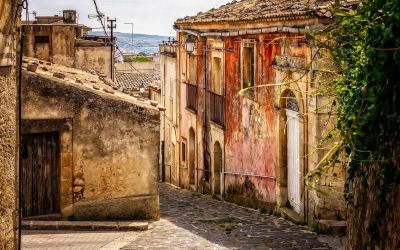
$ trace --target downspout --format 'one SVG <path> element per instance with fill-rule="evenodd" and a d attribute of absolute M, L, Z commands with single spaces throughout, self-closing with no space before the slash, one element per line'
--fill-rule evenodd
<path fill-rule="evenodd" d="M 204 66 L 204 85 L 203 89 L 204 91 L 204 116 L 203 125 L 204 133 L 203 138 L 204 144 L 203 153 L 204 167 L 208 166 L 207 169 L 204 169 L 204 173 L 206 178 L 208 182 L 210 181 L 209 170 L 210 166 L 207 164 L 209 164 L 208 159 L 208 152 L 209 154 L 208 147 L 208 123 L 207 96 L 208 92 L 207 85 L 207 63 L 208 65 L 207 58 L 207 38 L 205 41 L 205 45 L 203 46 Z"/>

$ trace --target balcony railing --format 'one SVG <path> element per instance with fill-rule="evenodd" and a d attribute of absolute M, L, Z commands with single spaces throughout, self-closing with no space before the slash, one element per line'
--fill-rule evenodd
<path fill-rule="evenodd" d="M 219 125 L 224 127 L 225 122 L 224 121 L 224 97 L 220 95 L 210 92 L 207 94 L 209 95 L 210 111 L 210 117 L 211 121 Z"/>
<path fill-rule="evenodd" d="M 192 110 L 192 111 L 197 112 L 197 85 L 187 84 L 186 85 L 186 108 Z"/>

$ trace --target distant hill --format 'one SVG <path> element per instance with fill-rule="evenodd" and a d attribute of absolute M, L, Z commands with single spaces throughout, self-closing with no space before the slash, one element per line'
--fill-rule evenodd
<path fill-rule="evenodd" d="M 138 53 L 143 52 L 147 54 L 153 54 L 159 52 L 159 44 L 163 41 L 167 41 L 169 37 L 165 36 L 152 35 L 140 34 L 133 34 L 133 46 L 132 43 L 132 34 L 126 33 L 117 32 L 113 34 L 117 37 L 117 44 L 120 49 L 124 52 L 134 53 Z M 104 35 L 104 32 L 95 31 L 97 32 L 90 32 L 91 35 Z"/>

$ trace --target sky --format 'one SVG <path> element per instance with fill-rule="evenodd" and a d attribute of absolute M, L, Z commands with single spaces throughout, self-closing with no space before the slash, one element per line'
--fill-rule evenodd
<path fill-rule="evenodd" d="M 134 33 L 141 34 L 161 35 L 166 36 L 172 36 L 176 35 L 172 27 L 175 20 L 190 15 L 194 15 L 201 11 L 203 12 L 231 1 L 232 0 L 97 0 L 100 11 L 111 18 L 117 18 L 117 32 L 131 33 L 133 26 L 123 23 L 134 23 Z M 61 14 L 61 10 L 70 9 L 77 10 L 79 17 L 79 22 L 93 28 L 99 28 L 100 25 L 97 19 L 88 19 L 88 14 L 96 14 L 93 0 L 29 0 L 29 13 L 36 11 L 38 16 Z M 33 14 L 29 17 L 33 19 Z"/>

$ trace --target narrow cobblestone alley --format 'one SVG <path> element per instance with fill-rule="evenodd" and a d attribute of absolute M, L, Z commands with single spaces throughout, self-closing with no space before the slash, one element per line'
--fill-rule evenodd
<path fill-rule="evenodd" d="M 231 204 L 215 200 L 208 196 L 203 195 L 161 184 L 160 189 L 161 220 L 153 224 L 153 229 L 141 233 L 104 232 L 67 232 L 47 233 L 30 231 L 25 233 L 23 240 L 23 249 L 117 249 L 121 248 L 126 250 L 133 249 L 335 249 L 339 248 L 323 242 L 321 237 L 310 231 L 307 227 L 299 226 L 279 218 L 262 214 L 258 212 Z"/>

